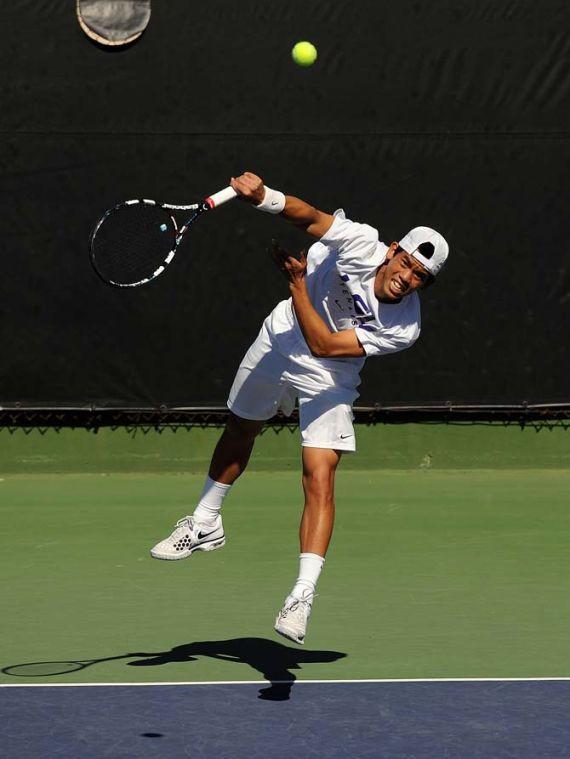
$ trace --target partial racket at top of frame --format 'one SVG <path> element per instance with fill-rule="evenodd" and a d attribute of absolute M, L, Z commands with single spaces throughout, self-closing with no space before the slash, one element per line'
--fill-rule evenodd
<path fill-rule="evenodd" d="M 227 187 L 197 204 L 189 205 L 177 205 L 162 203 L 147 199 L 127 200 L 106 211 L 95 227 L 90 238 L 90 261 L 97 274 L 106 284 L 120 288 L 141 286 L 157 278 L 171 262 L 183 238 L 199 216 L 235 198 L 237 194 L 231 187 Z M 191 216 L 179 227 L 171 211 L 191 211 Z"/>

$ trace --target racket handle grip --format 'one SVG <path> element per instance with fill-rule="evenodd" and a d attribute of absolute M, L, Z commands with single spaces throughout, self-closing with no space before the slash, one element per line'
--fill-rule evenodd
<path fill-rule="evenodd" d="M 206 204 L 212 209 L 217 207 L 235 198 L 238 193 L 231 187 L 229 186 L 224 189 L 220 191 L 213 194 L 205 199 Z"/>

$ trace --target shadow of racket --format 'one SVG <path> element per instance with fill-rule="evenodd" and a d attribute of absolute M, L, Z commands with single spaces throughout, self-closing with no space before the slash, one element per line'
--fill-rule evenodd
<path fill-rule="evenodd" d="M 154 654 L 142 653 L 129 653 L 127 654 L 88 660 L 74 660 L 46 661 L 25 663 L 8 666 L 0 670 L 3 674 L 14 677 L 46 677 L 66 674 L 85 669 L 94 665 L 106 662 L 138 657 L 147 657 Z"/>

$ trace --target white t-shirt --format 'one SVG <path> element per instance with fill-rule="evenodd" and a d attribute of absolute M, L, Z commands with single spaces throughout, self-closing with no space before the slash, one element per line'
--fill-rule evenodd
<path fill-rule="evenodd" d="M 354 329 L 367 357 L 397 352 L 411 346 L 420 335 L 420 298 L 415 292 L 396 303 L 380 303 L 374 293 L 374 281 L 378 268 L 384 261 L 388 247 L 379 240 L 378 231 L 370 226 L 346 219 L 343 210 L 337 210 L 333 223 L 324 236 L 309 249 L 306 281 L 311 303 L 332 331 Z M 321 367 L 326 375 L 337 384 L 355 387 L 360 383 L 359 375 L 366 357 L 318 358 L 311 354 L 296 319 L 291 299 L 279 303 L 265 321 L 279 350 L 304 367 Z"/>

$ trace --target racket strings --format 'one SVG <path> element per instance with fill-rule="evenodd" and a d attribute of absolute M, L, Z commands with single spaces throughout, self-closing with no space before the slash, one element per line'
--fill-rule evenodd
<path fill-rule="evenodd" d="M 93 262 L 98 272 L 106 281 L 116 284 L 134 284 L 151 278 L 160 267 L 166 262 L 176 245 L 177 230 L 174 220 L 164 209 L 157 205 L 141 202 L 119 206 L 106 215 L 93 236 L 91 251 Z"/>

